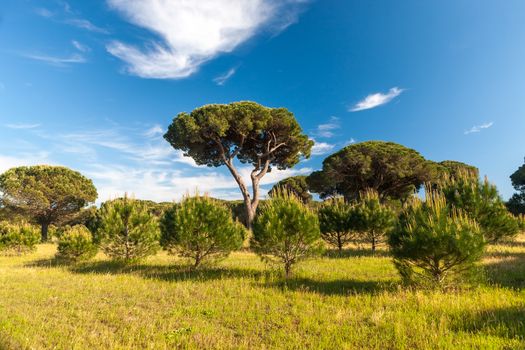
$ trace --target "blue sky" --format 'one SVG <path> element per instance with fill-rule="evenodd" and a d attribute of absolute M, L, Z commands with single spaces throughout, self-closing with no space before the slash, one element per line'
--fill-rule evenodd
<path fill-rule="evenodd" d="M 284 106 L 293 111 L 306 133 L 316 141 L 314 155 L 291 170 L 268 174 L 262 185 L 267 190 L 274 181 L 295 174 L 306 174 L 320 167 L 325 156 L 354 141 L 383 140 L 397 142 L 419 150 L 426 158 L 438 161 L 452 159 L 474 164 L 496 184 L 505 198 L 513 192 L 508 176 L 524 162 L 525 141 L 525 2 L 520 0 L 375 1 L 353 0 L 204 0 L 200 1 L 166 0 L 39 0 L 2 0 L 0 8 L 0 172 L 12 166 L 46 163 L 70 166 L 93 179 L 99 191 L 99 201 L 129 192 L 140 198 L 169 201 L 197 188 L 223 198 L 241 198 L 238 189 L 224 168 L 199 167 L 163 142 L 162 133 L 176 114 L 205 104 L 249 100 L 275 107 Z"/>

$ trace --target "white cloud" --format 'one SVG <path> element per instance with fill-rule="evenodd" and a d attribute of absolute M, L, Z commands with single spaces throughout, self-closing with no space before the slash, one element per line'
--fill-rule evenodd
<path fill-rule="evenodd" d="M 5 127 L 12 129 L 32 129 L 37 128 L 42 125 L 36 123 L 32 124 L 18 123 L 15 123 L 11 124 L 5 124 Z"/>
<path fill-rule="evenodd" d="M 79 42 L 75 40 L 72 40 L 72 45 L 79 51 L 83 52 L 87 52 L 91 51 L 90 47 Z"/>
<path fill-rule="evenodd" d="M 330 144 L 325 142 L 318 142 L 314 140 L 314 145 L 311 150 L 311 154 L 314 155 L 322 155 L 330 152 L 335 146 L 334 144 Z"/>
<path fill-rule="evenodd" d="M 465 131 L 464 134 L 467 135 L 472 133 L 476 133 L 480 132 L 484 129 L 490 128 L 495 123 L 491 122 L 489 122 L 480 125 L 474 126 L 470 129 Z"/>
<path fill-rule="evenodd" d="M 395 98 L 401 94 L 405 90 L 397 87 L 393 87 L 386 93 L 376 93 L 368 95 L 366 98 L 359 102 L 354 106 L 350 108 L 350 111 L 355 112 L 374 108 L 388 103 Z"/>
<path fill-rule="evenodd" d="M 152 138 L 158 137 L 163 135 L 164 133 L 164 129 L 159 125 L 157 124 L 148 129 L 144 132 L 144 136 Z"/>
<path fill-rule="evenodd" d="M 74 26 L 78 28 L 87 30 L 93 32 L 103 34 L 109 34 L 108 30 L 97 26 L 88 20 L 80 18 L 73 18 L 65 20 L 65 23 Z"/>
<path fill-rule="evenodd" d="M 222 86 L 236 73 L 236 68 L 231 68 L 225 73 L 214 78 L 213 80 L 217 85 Z"/>
<path fill-rule="evenodd" d="M 334 131 L 340 128 L 339 119 L 333 115 L 328 123 L 320 124 L 314 132 L 316 136 L 322 137 L 329 138 L 334 136 Z"/>
<path fill-rule="evenodd" d="M 0 155 L 0 174 L 13 167 L 26 166 L 45 164 L 56 164 L 49 159 L 49 153 L 44 151 L 33 153 L 31 154 L 27 153 L 23 153 L 16 156 L 8 156 Z"/>
<path fill-rule="evenodd" d="M 262 29 L 269 26 L 281 31 L 296 20 L 297 5 L 306 2 L 302 0 L 201 0 L 197 1 L 177 0 L 107 0 L 110 7 L 120 13 L 127 21 L 150 31 L 160 39 L 147 44 L 144 49 L 115 40 L 107 46 L 108 52 L 126 62 L 126 72 L 145 78 L 174 79 L 187 77 L 196 72 L 200 65 L 220 54 L 230 52 L 256 34 Z"/>
<path fill-rule="evenodd" d="M 69 56 L 64 57 L 60 57 L 44 55 L 27 54 L 22 55 L 27 58 L 35 60 L 44 62 L 51 65 L 58 66 L 67 66 L 68 64 L 72 64 L 85 63 L 86 59 L 82 55 L 78 54 L 73 54 Z"/>

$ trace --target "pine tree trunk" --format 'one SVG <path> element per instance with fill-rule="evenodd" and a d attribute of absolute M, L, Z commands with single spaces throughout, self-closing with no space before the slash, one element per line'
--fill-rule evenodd
<path fill-rule="evenodd" d="M 49 224 L 47 223 L 42 223 L 41 226 L 41 242 L 44 243 L 48 241 L 48 232 Z"/>
<path fill-rule="evenodd" d="M 372 235 L 372 252 L 374 253 L 376 249 L 376 240 L 375 235 Z"/>

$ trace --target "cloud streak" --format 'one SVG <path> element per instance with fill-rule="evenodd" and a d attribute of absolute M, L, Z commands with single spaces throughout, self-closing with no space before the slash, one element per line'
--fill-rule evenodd
<path fill-rule="evenodd" d="M 18 129 L 16 130 L 27 129 L 33 129 L 37 128 L 41 126 L 41 124 L 35 123 L 31 124 L 21 123 L 14 123 L 10 124 L 5 124 L 5 127 L 12 129 Z"/>
<path fill-rule="evenodd" d="M 110 7 L 120 14 L 129 22 L 150 31 L 157 38 L 141 47 L 132 45 L 116 40 L 107 45 L 108 52 L 125 62 L 125 72 L 144 78 L 169 79 L 180 79 L 194 74 L 202 64 L 222 53 L 229 53 L 268 26 L 282 31 L 291 23 L 296 21 L 299 5 L 306 2 L 302 0 L 202 0 L 196 1 L 174 0 L 107 0 Z"/>
<path fill-rule="evenodd" d="M 401 94 L 405 90 L 397 87 L 393 87 L 386 93 L 382 93 L 380 92 L 368 95 L 364 99 L 360 101 L 352 107 L 350 109 L 351 112 L 361 111 L 370 109 L 375 108 L 388 103 Z"/>
<path fill-rule="evenodd" d="M 22 56 L 26 58 L 34 60 L 39 61 L 55 66 L 62 67 L 66 66 L 70 64 L 74 64 L 85 63 L 86 59 L 82 55 L 78 54 L 71 54 L 73 55 L 63 57 L 46 55 L 32 54 L 23 54 Z"/>
<path fill-rule="evenodd" d="M 236 73 L 236 68 L 231 68 L 225 73 L 214 78 L 213 80 L 217 85 L 222 86 Z"/>
<path fill-rule="evenodd" d="M 466 135 L 473 133 L 478 133 L 482 131 L 483 129 L 487 129 L 493 126 L 494 123 L 493 122 L 490 122 L 475 126 L 474 126 L 468 130 L 467 130 L 463 133 Z"/>

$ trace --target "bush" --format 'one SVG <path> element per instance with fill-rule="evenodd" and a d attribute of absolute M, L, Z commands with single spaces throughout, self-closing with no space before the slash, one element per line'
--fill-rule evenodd
<path fill-rule="evenodd" d="M 484 249 L 485 241 L 478 224 L 463 212 L 454 208 L 450 210 L 445 199 L 441 193 L 429 190 L 424 202 L 415 197 L 402 213 L 398 224 L 389 237 L 389 243 L 394 259 L 394 263 L 405 283 L 424 285 L 441 286 L 466 279 L 475 269 L 475 263 L 480 259 Z"/>
<path fill-rule="evenodd" d="M 56 258 L 74 262 L 85 260 L 88 260 L 94 257 L 99 249 L 93 241 L 92 233 L 83 225 L 76 225 L 74 226 L 65 228 L 59 239 L 58 244 Z"/>
<path fill-rule="evenodd" d="M 379 196 L 377 192 L 372 190 L 369 190 L 361 193 L 359 200 L 353 210 L 354 224 L 355 227 L 363 237 L 363 239 L 371 244 L 372 251 L 374 252 L 378 243 L 383 240 L 386 234 L 395 226 L 397 217 L 394 211 L 380 202 Z"/>
<path fill-rule="evenodd" d="M 218 201 L 206 196 L 197 195 L 193 197 L 186 196 L 182 201 L 166 211 L 161 221 L 161 245 L 172 254 L 176 254 L 193 260 L 193 267 L 197 268 L 202 262 L 216 260 L 227 257 L 230 252 L 239 249 L 242 245 L 245 235 L 245 227 L 237 221 L 234 221 L 230 210 Z"/>
<path fill-rule="evenodd" d="M 481 182 L 476 178 L 466 175 L 459 175 L 455 178 L 451 178 L 442 185 L 441 190 L 444 194 L 449 205 L 462 210 L 469 216 L 478 222 L 485 237 L 488 242 L 493 243 L 505 238 L 513 238 L 519 231 L 519 223 L 512 214 L 508 211 L 495 186 L 489 183 L 487 179 Z"/>
<path fill-rule="evenodd" d="M 341 252 L 344 245 L 348 244 L 351 240 L 355 238 L 354 224 L 353 223 L 354 218 L 352 206 L 341 197 L 330 199 L 325 201 L 318 210 L 318 214 L 320 227 L 321 237 L 328 243 L 336 247 Z"/>
<path fill-rule="evenodd" d="M 262 205 L 260 212 L 254 221 L 251 245 L 254 251 L 267 261 L 274 262 L 278 261 L 284 264 L 286 278 L 290 277 L 292 272 L 292 266 L 306 257 L 318 254 L 322 251 L 322 245 L 320 234 L 318 216 L 299 199 L 288 192 L 281 192 L 276 194 Z"/>
<path fill-rule="evenodd" d="M 3 220 L 0 224 L 0 251 L 9 254 L 21 254 L 34 251 L 40 240 L 40 232 L 38 228 L 32 225 L 25 223 L 15 224 L 11 224 Z"/>
<path fill-rule="evenodd" d="M 101 246 L 104 252 L 112 258 L 117 260 L 132 261 L 141 259 L 154 254 L 158 251 L 160 234 L 157 220 L 154 215 L 150 213 L 144 203 L 125 196 L 125 197 L 106 202 L 102 206 L 100 213 L 100 226 L 98 231 L 101 241 Z"/>

